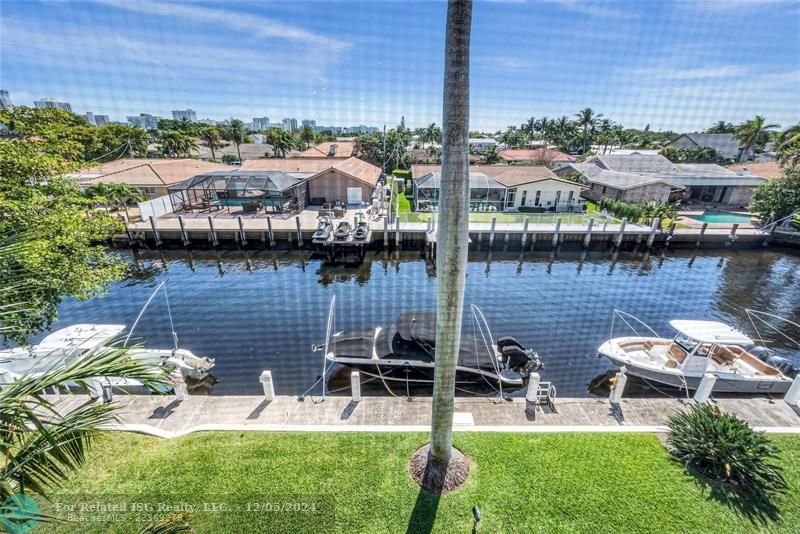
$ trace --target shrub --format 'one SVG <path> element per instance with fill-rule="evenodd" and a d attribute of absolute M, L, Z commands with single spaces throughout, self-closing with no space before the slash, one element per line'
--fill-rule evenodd
<path fill-rule="evenodd" d="M 521 206 L 517 209 L 522 213 L 541 213 L 545 212 L 545 208 L 540 206 Z"/>
<path fill-rule="evenodd" d="M 603 196 L 598 203 L 598 209 L 601 211 L 606 210 L 617 218 L 621 218 L 625 217 L 631 222 L 638 222 L 644 218 L 645 212 L 643 206 L 628 203 L 611 199 Z"/>
<path fill-rule="evenodd" d="M 741 489 L 745 492 L 767 496 L 785 491 L 787 486 L 780 468 L 769 461 L 778 458 L 778 450 L 762 432 L 756 432 L 745 422 L 732 414 L 723 412 L 709 404 L 698 404 L 669 418 L 667 424 L 669 428 L 667 443 L 672 454 L 689 469 L 709 480 L 721 484 L 727 489 Z"/>
<path fill-rule="evenodd" d="M 398 169 L 394 169 L 392 172 L 393 175 L 403 179 L 403 180 L 412 178 L 411 177 L 411 172 L 410 170 Z"/>

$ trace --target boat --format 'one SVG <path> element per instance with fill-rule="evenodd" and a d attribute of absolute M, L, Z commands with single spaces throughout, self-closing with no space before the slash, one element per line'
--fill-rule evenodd
<path fill-rule="evenodd" d="M 125 325 L 113 324 L 77 324 L 54 331 L 37 344 L 0 350 L 0 385 L 13 383 L 24 377 L 35 377 L 58 370 L 68 365 L 89 351 L 99 347 L 116 345 L 125 329 Z M 130 357 L 173 372 L 178 371 L 183 380 L 200 381 L 206 377 L 215 364 L 213 359 L 196 355 L 188 350 L 178 348 L 177 336 L 173 329 L 174 348 L 168 349 L 154 349 L 138 347 L 131 347 L 128 353 Z M 118 377 L 98 377 L 95 382 L 97 392 L 105 385 L 120 389 L 127 393 L 149 393 L 148 389 L 139 381 Z M 155 295 L 165 286 L 162 281 L 145 304 L 121 346 L 127 346 L 133 332 L 140 319 Z M 170 326 L 172 326 L 171 313 L 167 299 L 167 308 L 170 315 Z M 66 384 L 68 388 L 75 384 Z"/>
<path fill-rule="evenodd" d="M 435 360 L 436 314 L 428 311 L 409 311 L 400 314 L 394 323 L 365 329 L 342 331 L 331 334 L 333 309 L 332 302 L 328 325 L 328 334 L 324 346 L 315 346 L 312 350 L 324 350 L 327 369 L 337 364 L 358 370 L 366 374 L 386 382 L 400 382 L 414 384 L 432 384 Z M 483 315 L 476 306 L 471 306 L 476 335 L 462 334 L 456 372 L 456 385 L 476 385 L 507 390 L 521 387 L 526 384 L 529 374 L 542 368 L 542 363 L 537 353 L 512 337 L 506 336 L 494 340 Z"/>
<path fill-rule="evenodd" d="M 369 231 L 369 226 L 367 222 L 363 219 L 358 222 L 356 227 L 353 233 L 353 239 L 360 241 L 367 239 Z"/>
<path fill-rule="evenodd" d="M 789 360 L 775 354 L 732 326 L 716 321 L 694 320 L 673 320 L 669 323 L 677 333 L 671 338 L 661 337 L 641 320 L 620 310 L 615 310 L 615 317 L 620 317 L 635 332 L 635 336 L 615 337 L 603 343 L 598 349 L 598 353 L 617 366 L 625 368 L 626 373 L 650 381 L 687 390 L 696 390 L 707 372 L 717 377 L 713 390 L 717 392 L 746 393 L 786 393 L 798 371 Z M 640 336 L 632 325 L 633 320 L 642 325 L 653 335 Z"/>
<path fill-rule="evenodd" d="M 350 237 L 351 229 L 351 225 L 345 221 L 341 221 L 338 225 L 334 233 L 334 238 L 337 240 L 346 240 Z"/>
<path fill-rule="evenodd" d="M 325 217 L 320 219 L 318 227 L 312 236 L 312 240 L 319 241 L 326 241 L 330 236 L 333 229 L 333 226 L 328 218 Z"/>

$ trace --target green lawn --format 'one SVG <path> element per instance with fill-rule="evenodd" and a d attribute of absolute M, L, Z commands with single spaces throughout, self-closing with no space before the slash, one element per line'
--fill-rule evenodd
<path fill-rule="evenodd" d="M 790 486 L 789 493 L 776 502 L 783 517 L 760 525 L 714 499 L 673 461 L 655 436 L 640 434 L 547 434 L 457 433 L 454 443 L 476 462 L 466 487 L 439 499 L 420 493 L 406 472 L 406 463 L 413 451 L 427 439 L 427 435 L 399 433 L 226 433 L 197 434 L 170 441 L 127 434 L 110 434 L 100 440 L 81 474 L 70 481 L 56 501 L 70 502 L 66 494 L 127 496 L 104 500 L 154 502 L 154 495 L 172 495 L 171 503 L 226 503 L 227 512 L 197 511 L 192 520 L 198 532 L 439 532 L 471 532 L 472 522 L 471 508 L 477 504 L 483 514 L 477 532 L 587 532 L 591 533 L 624 532 L 796 532 L 800 521 L 800 437 L 776 436 Z M 131 525 L 115 523 L 63 527 L 64 532 L 130 532 Z M 246 502 L 289 503 L 291 508 L 305 511 L 265 512 Z"/>

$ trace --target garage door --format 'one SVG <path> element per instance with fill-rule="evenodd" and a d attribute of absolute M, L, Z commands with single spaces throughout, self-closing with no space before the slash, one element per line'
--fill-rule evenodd
<path fill-rule="evenodd" d="M 347 187 L 347 204 L 359 204 L 363 201 L 362 194 L 362 189 L 359 187 Z"/>

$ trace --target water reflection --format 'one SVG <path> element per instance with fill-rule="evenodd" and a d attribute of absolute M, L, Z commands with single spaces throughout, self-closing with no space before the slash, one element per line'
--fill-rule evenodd
<path fill-rule="evenodd" d="M 131 324 L 153 287 L 166 278 L 180 346 L 216 359 L 214 394 L 260 394 L 258 376 L 263 369 L 272 369 L 278 393 L 295 394 L 306 390 L 322 371 L 321 353 L 311 353 L 310 345 L 323 341 L 328 304 L 335 293 L 338 303 L 335 330 L 365 328 L 392 322 L 402 310 L 435 309 L 436 267 L 419 251 L 369 251 L 360 266 L 330 265 L 306 252 L 280 250 L 218 251 L 211 249 L 142 252 L 130 255 L 132 278 L 113 286 L 106 296 L 86 302 L 66 301 L 60 307 L 60 321 L 55 327 L 81 322 Z M 752 333 L 744 308 L 767 310 L 800 322 L 800 257 L 773 250 L 741 251 L 668 251 L 657 255 L 642 251 L 470 251 L 465 302 L 480 306 L 493 328 L 537 349 L 546 364 L 542 379 L 555 381 L 561 396 L 586 395 L 589 382 L 612 368 L 596 355 L 595 348 L 608 337 L 613 308 L 632 312 L 662 334 L 671 332 L 667 321 L 676 318 L 720 319 Z M 136 331 L 151 347 L 172 345 L 164 306 L 155 301 Z"/>

